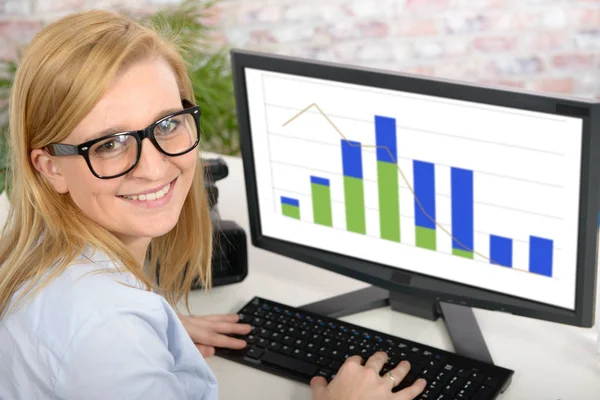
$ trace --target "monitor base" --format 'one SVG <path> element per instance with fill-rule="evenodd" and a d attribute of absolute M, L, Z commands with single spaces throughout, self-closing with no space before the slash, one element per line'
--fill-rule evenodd
<path fill-rule="evenodd" d="M 439 301 L 433 297 L 417 296 L 388 291 L 377 287 L 372 286 L 366 288 L 336 296 L 299 307 L 301 309 L 332 317 L 337 318 L 382 307 L 391 306 L 392 310 L 434 321 L 441 317 L 443 318 L 453 344 L 455 353 L 493 365 L 493 361 L 473 312 L 473 310 L 469 307 Z"/>

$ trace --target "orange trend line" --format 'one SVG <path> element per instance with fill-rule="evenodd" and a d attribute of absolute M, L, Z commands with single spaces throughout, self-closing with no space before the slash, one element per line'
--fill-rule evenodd
<path fill-rule="evenodd" d="M 470 249 L 453 236 L 451 232 L 446 229 L 427 213 L 420 201 L 416 195 L 414 190 L 407 179 L 399 165 L 397 160 L 394 159 L 392 151 L 386 146 L 355 144 L 350 141 L 322 110 L 315 102 L 300 111 L 282 125 L 285 126 L 306 112 L 311 108 L 315 107 L 318 111 L 348 144 L 350 147 L 357 147 L 381 149 L 385 149 L 388 153 L 389 157 L 393 160 L 404 182 L 408 187 L 420 209 L 426 217 L 450 237 L 454 241 L 468 251 L 478 255 L 486 260 L 490 261 L 493 264 L 499 265 L 489 258 L 480 253 L 476 252 L 474 249 Z"/>

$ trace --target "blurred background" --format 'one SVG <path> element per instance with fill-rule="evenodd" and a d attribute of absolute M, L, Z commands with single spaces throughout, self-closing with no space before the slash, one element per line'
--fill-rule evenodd
<path fill-rule="evenodd" d="M 0 121 L 5 132 L 5 107 L 12 74 L 24 47 L 43 26 L 69 13 L 94 8 L 108 9 L 129 14 L 156 24 L 158 14 L 197 47 L 189 56 L 190 69 L 197 91 L 197 102 L 208 112 L 202 116 L 206 150 L 229 154 L 238 154 L 237 127 L 227 53 L 230 48 L 235 47 L 419 74 L 592 98 L 600 98 L 600 0 L 266 0 L 0 0 Z M 0 192 L 4 186 L 1 172 L 5 169 L 6 151 L 0 154 Z"/>

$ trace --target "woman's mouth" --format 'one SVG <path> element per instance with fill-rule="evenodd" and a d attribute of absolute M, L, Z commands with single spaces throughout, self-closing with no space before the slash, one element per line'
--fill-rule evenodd
<path fill-rule="evenodd" d="M 133 200 L 146 201 L 150 201 L 162 198 L 166 194 L 168 193 L 170 189 L 171 183 L 169 183 L 161 189 L 155 192 L 137 195 L 124 196 L 120 196 L 126 199 Z"/>
<path fill-rule="evenodd" d="M 173 191 L 177 178 L 176 179 L 167 184 L 161 188 L 152 192 L 148 193 L 144 193 L 132 195 L 119 195 L 118 197 L 136 205 L 150 207 L 154 207 L 161 206 L 167 203 L 173 195 Z"/>

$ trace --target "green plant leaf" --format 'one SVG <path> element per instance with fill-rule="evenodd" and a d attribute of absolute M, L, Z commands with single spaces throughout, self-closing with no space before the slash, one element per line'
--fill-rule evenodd
<path fill-rule="evenodd" d="M 228 63 L 227 55 L 223 50 L 213 54 L 207 55 L 198 54 L 189 74 L 193 84 L 196 102 L 202 109 L 201 123 L 203 139 L 203 145 L 206 150 L 227 154 L 236 154 L 239 150 L 237 138 L 237 119 L 235 113 L 235 103 L 233 91 L 233 81 Z"/>
<path fill-rule="evenodd" d="M 139 21 L 150 26 L 164 35 L 169 38 L 175 38 L 182 51 L 186 52 L 194 49 L 210 47 L 209 35 L 213 31 L 213 27 L 201 22 L 210 18 L 217 1 L 213 0 L 185 0 L 176 7 L 171 7 L 160 10 L 149 16 L 140 18 Z"/>
<path fill-rule="evenodd" d="M 188 72 L 193 86 L 195 97 L 194 101 L 199 105 L 202 111 L 201 119 L 202 141 L 203 149 L 225 154 L 236 154 L 240 151 L 237 137 L 237 121 L 234 96 L 233 81 L 230 68 L 228 54 L 225 49 L 214 49 L 210 37 L 213 27 L 202 23 L 203 20 L 209 19 L 218 1 L 214 0 L 203 1 L 193 0 L 186 0 L 177 7 L 165 9 L 141 20 L 168 38 L 176 37 L 175 43 L 179 46 L 182 55 L 188 64 Z"/>
<path fill-rule="evenodd" d="M 12 60 L 4 60 L 0 59 L 0 195 L 6 189 L 8 191 L 6 178 L 9 166 L 8 157 L 8 117 L 6 112 L 8 108 L 8 102 L 17 66 L 17 62 Z"/>
<path fill-rule="evenodd" d="M 5 185 L 6 177 L 6 172 L 4 171 L 0 171 L 0 194 L 2 194 L 6 188 L 6 183 Z"/>

